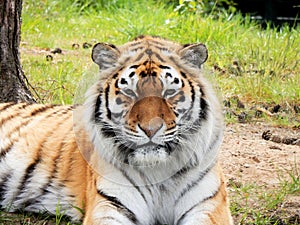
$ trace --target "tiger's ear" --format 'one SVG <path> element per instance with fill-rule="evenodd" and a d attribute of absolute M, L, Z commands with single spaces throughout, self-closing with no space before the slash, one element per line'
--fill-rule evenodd
<path fill-rule="evenodd" d="M 120 55 L 120 53 L 116 46 L 115 46 L 111 44 L 102 43 L 98 43 L 93 47 L 92 54 L 92 60 L 98 65 L 101 70 L 109 68 L 114 67 Z"/>
<path fill-rule="evenodd" d="M 203 63 L 207 60 L 208 56 L 208 52 L 206 46 L 203 44 L 187 44 L 183 46 L 183 47 L 179 52 L 180 57 L 184 60 L 191 64 L 191 65 L 195 67 L 200 68 Z"/>

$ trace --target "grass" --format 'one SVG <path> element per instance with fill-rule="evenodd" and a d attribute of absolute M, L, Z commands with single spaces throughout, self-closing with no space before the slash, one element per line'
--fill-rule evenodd
<path fill-rule="evenodd" d="M 100 1 L 103 7 L 88 8 L 88 0 L 74 1 L 44 0 L 38 1 L 28 0 L 23 2 L 22 27 L 21 58 L 24 71 L 32 87 L 32 91 L 40 102 L 62 104 L 71 104 L 82 100 L 81 95 L 83 87 L 82 77 L 86 80 L 95 79 L 97 68 L 92 62 L 90 56 L 91 48 L 86 49 L 82 47 L 83 43 L 109 42 L 118 45 L 126 42 L 141 34 L 157 35 L 183 43 L 203 42 L 207 45 L 209 52 L 209 57 L 204 70 L 216 83 L 226 101 L 231 102 L 231 106 L 226 106 L 227 116 L 227 122 L 235 122 L 241 113 L 245 113 L 248 121 L 266 121 L 270 123 L 292 127 L 300 127 L 300 114 L 298 110 L 300 106 L 300 26 L 290 27 L 273 28 L 269 26 L 265 29 L 248 18 L 244 18 L 240 15 L 229 15 L 223 14 L 216 17 L 212 15 L 203 16 L 193 13 L 179 14 L 175 12 L 173 5 L 158 1 L 127 1 L 117 0 L 110 4 Z M 299 195 L 299 171 L 295 170 L 291 172 L 285 172 L 291 179 L 281 181 L 280 187 L 275 190 L 268 190 L 264 187 L 246 184 L 239 186 L 231 184 L 232 202 L 232 211 L 240 224 L 279 224 L 284 216 L 279 219 L 275 216 L 288 196 Z M 60 212 L 53 218 L 44 215 L 20 214 L 9 214 L 0 211 L 0 224 L 42 224 L 46 221 L 50 224 L 68 224 L 64 219 L 61 223 Z M 281 105 L 279 112 L 270 114 L 258 113 L 257 107 L 262 107 L 268 111 L 277 105 Z M 50 51 L 56 48 L 61 48 L 63 54 L 54 54 Z M 244 107 L 240 108 L 236 102 L 242 102 Z M 51 55 L 53 60 L 47 60 L 46 55 Z M 73 44 L 78 44 L 79 48 L 72 48 Z M 284 224 L 294 224 L 288 222 L 288 217 Z"/>
<path fill-rule="evenodd" d="M 237 184 L 233 182 L 229 183 L 230 188 L 231 206 L 232 214 L 238 224 L 245 225 L 252 224 L 259 225 L 272 224 L 277 225 L 281 224 L 286 225 L 296 225 L 300 223 L 300 217 L 296 215 L 296 210 L 299 209 L 299 204 L 298 200 L 291 201 L 293 205 L 289 206 L 289 200 L 300 196 L 300 173 L 296 163 L 291 172 L 283 170 L 279 172 L 278 177 L 280 184 L 275 188 L 266 188 L 265 186 L 254 184 Z M 280 173 L 287 174 L 289 176 L 283 176 Z M 285 177 L 285 179 L 281 178 Z"/>
<path fill-rule="evenodd" d="M 299 108 L 300 104 L 300 50 L 300 27 L 291 27 L 271 28 L 261 29 L 261 26 L 238 14 L 234 16 L 223 14 L 217 18 L 211 15 L 203 16 L 194 13 L 180 14 L 174 12 L 174 6 L 158 1 L 134 1 L 128 2 L 116 1 L 120 8 L 112 5 L 97 10 L 81 11 L 73 4 L 68 1 L 40 1 L 36 2 L 29 0 L 24 2 L 22 34 L 22 62 L 25 73 L 38 94 L 40 101 L 64 104 L 71 104 L 73 101 L 76 85 L 84 73 L 95 70 L 96 66 L 92 62 L 90 58 L 91 49 L 82 49 L 82 44 L 86 42 L 93 44 L 97 42 L 107 42 L 117 44 L 122 44 L 141 34 L 157 35 L 183 43 L 204 42 L 209 50 L 209 58 L 205 68 L 209 76 L 213 76 L 225 100 L 238 97 L 246 106 L 243 111 L 253 120 L 266 120 L 275 124 L 293 127 L 300 126 Z M 281 105 L 280 111 L 270 119 L 263 114 L 263 119 L 256 116 L 256 107 L 263 107 L 269 111 L 275 105 Z M 57 46 L 63 50 L 63 55 L 53 54 L 54 61 L 46 61 L 46 55 Z M 76 49 L 71 48 L 73 44 L 79 44 L 80 48 Z M 85 9 L 85 3 L 81 8 Z M 86 1 L 76 1 L 82 3 Z"/>
<path fill-rule="evenodd" d="M 13 213 L 9 213 L 1 211 L 0 212 L 0 225 L 14 225 L 18 224 L 23 225 L 79 225 L 79 223 L 74 223 L 70 222 L 68 218 L 65 217 L 58 212 L 55 216 L 50 216 L 49 214 L 45 213 L 29 213 L 25 212 Z"/>

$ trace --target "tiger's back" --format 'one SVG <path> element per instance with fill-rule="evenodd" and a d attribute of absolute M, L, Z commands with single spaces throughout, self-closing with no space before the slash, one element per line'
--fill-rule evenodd
<path fill-rule="evenodd" d="M 20 104 L 8 103 L 0 104 L 0 186 L 1 206 L 11 211 L 18 209 L 24 209 L 30 211 L 42 211 L 46 210 L 54 214 L 59 205 L 70 210 L 69 215 L 75 218 L 80 218 L 79 212 L 70 206 L 75 204 L 80 208 L 85 200 L 84 191 L 86 183 L 86 163 L 77 147 L 77 145 L 73 131 L 73 106 L 67 106 L 43 105 L 22 103 Z"/>
<path fill-rule="evenodd" d="M 232 224 L 228 203 L 224 178 L 217 157 L 223 133 L 223 122 L 221 108 L 211 86 L 201 74 L 201 68 L 207 57 L 207 48 L 201 44 L 181 45 L 158 37 L 142 36 L 122 46 L 100 43 L 94 46 L 91 59 L 100 67 L 99 80 L 88 90 L 86 102 L 80 107 L 65 106 L 5 103 L 0 105 L 0 180 L 1 206 L 11 211 L 22 209 L 30 211 L 41 211 L 46 210 L 53 214 L 58 206 L 73 219 L 83 219 L 85 225 L 124 224 L 128 225 L 185 224 Z M 83 216 L 78 208 L 85 212 Z"/>

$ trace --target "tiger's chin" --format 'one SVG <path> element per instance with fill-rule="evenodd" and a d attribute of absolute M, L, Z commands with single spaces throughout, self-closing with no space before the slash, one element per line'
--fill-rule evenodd
<path fill-rule="evenodd" d="M 144 167 L 153 167 L 157 166 L 161 164 L 165 164 L 168 160 L 170 156 L 169 152 L 166 147 L 158 145 L 147 145 L 139 147 L 138 147 L 132 152 L 128 155 L 128 164 L 133 166 Z"/>

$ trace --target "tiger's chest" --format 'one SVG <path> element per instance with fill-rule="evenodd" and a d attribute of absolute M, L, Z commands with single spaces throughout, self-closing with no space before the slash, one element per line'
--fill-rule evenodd
<path fill-rule="evenodd" d="M 202 170 L 199 168 L 193 168 L 184 175 L 175 174 L 167 179 L 159 183 L 149 184 L 142 184 L 139 179 L 141 179 L 137 174 L 131 173 L 130 175 L 122 173 L 118 174 L 117 172 L 113 175 L 116 179 L 114 181 L 106 179 L 102 179 L 98 182 L 97 189 L 109 196 L 111 200 L 122 204 L 122 207 L 124 207 L 137 216 L 137 224 L 146 225 L 153 225 L 176 224 L 179 219 L 194 205 L 209 197 L 218 190 L 219 179 L 212 169 L 208 170 Z"/>

